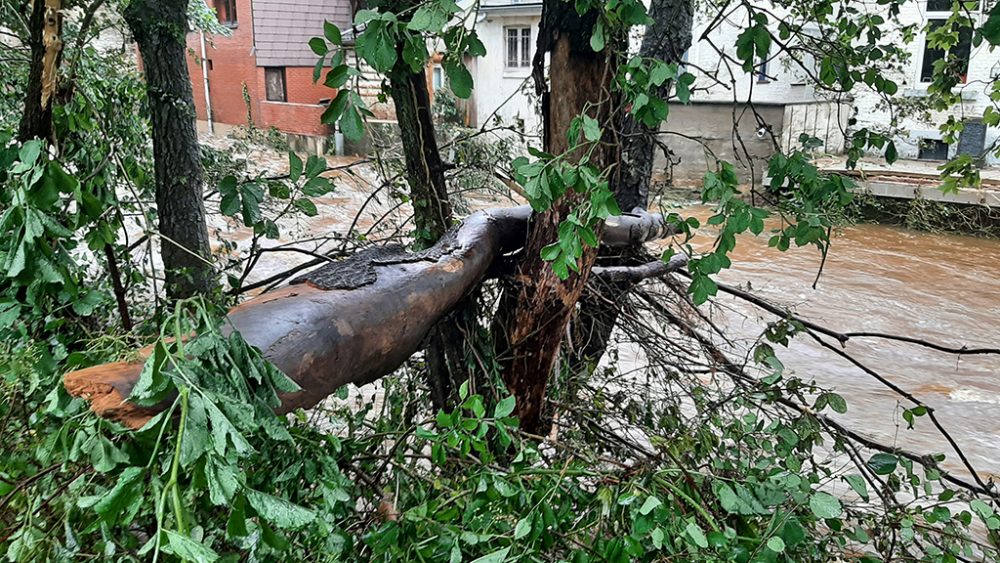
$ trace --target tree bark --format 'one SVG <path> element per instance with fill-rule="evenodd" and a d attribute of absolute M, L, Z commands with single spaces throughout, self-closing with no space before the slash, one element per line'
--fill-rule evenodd
<path fill-rule="evenodd" d="M 615 187 L 617 201 L 621 210 L 630 210 L 639 207 L 645 209 L 648 204 L 649 193 L 656 147 L 655 137 L 658 132 L 635 120 L 630 113 L 623 113 L 621 120 L 622 165 L 619 169 L 618 181 Z M 668 63 L 679 63 L 692 42 L 693 0 L 652 0 L 649 13 L 653 21 L 646 29 L 640 49 L 640 56 L 661 60 Z M 668 81 L 662 85 L 657 93 L 662 99 L 667 100 L 672 84 Z"/>
<path fill-rule="evenodd" d="M 52 113 L 58 70 L 62 52 L 62 31 L 61 0 L 35 0 L 31 5 L 31 11 L 28 17 L 29 34 L 28 43 L 31 53 L 31 59 L 25 99 L 25 105 L 18 131 L 18 141 L 23 143 L 35 138 L 50 140 L 52 133 Z"/>
<path fill-rule="evenodd" d="M 400 58 L 389 78 L 390 90 L 402 139 L 402 144 L 415 222 L 417 248 L 425 248 L 435 243 L 450 228 L 453 216 L 444 174 L 446 169 L 438 148 L 426 78 L 422 72 L 413 72 L 403 60 L 400 45 Z M 436 408 L 447 408 L 458 380 L 465 378 L 464 361 L 464 338 L 459 326 L 463 314 L 453 318 L 446 319 L 431 331 L 426 341 L 426 357 L 432 402 Z M 475 305 L 468 301 L 466 308 Z"/>
<path fill-rule="evenodd" d="M 604 354 L 621 310 L 619 303 L 636 282 L 628 278 L 615 280 L 607 279 L 583 296 L 579 313 L 573 325 L 574 343 L 571 370 L 580 371 L 595 366 Z M 649 195 L 657 144 L 655 138 L 658 132 L 635 120 L 630 112 L 623 112 L 619 121 L 622 156 L 622 163 L 613 179 L 613 186 L 619 207 L 623 210 L 646 209 L 649 203 Z M 693 9 L 692 0 L 651 0 L 649 14 L 653 21 L 646 29 L 640 49 L 640 56 L 670 63 L 680 62 L 685 51 L 690 47 L 692 40 Z M 627 250 L 625 255 L 609 257 L 610 262 L 623 268 L 646 257 L 630 256 Z M 668 81 L 658 89 L 657 96 L 667 100 L 672 85 Z"/>
<path fill-rule="evenodd" d="M 501 305 L 502 318 L 496 331 L 500 339 L 497 349 L 502 368 L 502 376 L 510 392 L 515 396 L 521 425 L 529 432 L 537 431 L 540 426 L 547 382 L 554 366 L 566 328 L 584 288 L 597 253 L 597 248 L 585 248 L 579 263 L 580 274 L 573 273 L 564 281 L 558 278 L 550 264 L 541 259 L 542 248 L 558 239 L 558 226 L 587 196 L 571 190 L 548 210 L 533 216 L 523 258 Z M 596 17 L 596 9 L 582 16 L 576 13 L 574 5 L 560 0 L 545 0 L 543 7 L 536 56 L 536 73 L 540 73 L 539 65 L 546 52 L 550 55 L 548 92 L 542 92 L 545 150 L 552 154 L 563 154 L 569 149 L 566 134 L 572 120 L 586 111 L 600 123 L 606 123 L 610 113 L 610 87 L 614 74 L 613 63 L 606 50 L 595 54 L 589 43 Z M 614 145 L 604 144 L 591 155 L 591 161 L 602 169 L 617 162 Z M 569 155 L 568 161 L 573 162 L 580 155 Z"/>
<path fill-rule="evenodd" d="M 185 38 L 188 28 L 186 12 L 187 0 L 133 0 L 124 11 L 124 17 L 138 45 L 142 59 L 152 123 L 157 209 L 161 242 L 161 253 L 166 275 L 167 294 L 174 299 L 210 293 L 215 287 L 203 197 L 203 174 L 195 121 L 196 117 L 190 78 L 187 67 Z"/>
<path fill-rule="evenodd" d="M 484 279 L 496 259 L 521 247 L 529 224 L 530 207 L 484 211 L 471 216 L 428 251 L 406 254 L 401 247 L 371 249 L 346 260 L 333 263 L 293 281 L 292 285 L 252 299 L 231 310 L 223 330 L 238 330 L 248 343 L 262 350 L 266 358 L 301 386 L 301 391 L 283 395 L 279 413 L 314 406 L 339 387 L 348 383 L 363 385 L 395 370 L 420 347 L 428 332 Z M 92 411 L 138 429 L 159 409 L 144 409 L 126 401 L 142 372 L 142 362 L 120 362 L 97 366 L 67 374 L 63 383 L 71 395 L 90 400 Z M 641 244 L 664 233 L 662 217 L 624 217 L 609 228 L 610 239 L 618 244 Z M 643 222 L 655 225 L 648 229 Z"/>

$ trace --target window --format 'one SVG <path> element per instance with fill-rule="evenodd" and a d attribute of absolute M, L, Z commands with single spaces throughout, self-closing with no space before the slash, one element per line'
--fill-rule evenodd
<path fill-rule="evenodd" d="M 756 77 L 758 83 L 767 83 L 771 82 L 771 78 L 768 76 L 769 64 L 769 60 L 767 56 L 763 57 L 765 58 L 761 58 L 756 68 Z"/>
<path fill-rule="evenodd" d="M 940 139 L 921 139 L 919 149 L 918 158 L 921 160 L 948 160 L 949 145 Z"/>
<path fill-rule="evenodd" d="M 437 65 L 433 67 L 432 74 L 432 89 L 436 91 L 442 88 L 444 84 L 444 78 L 443 71 L 442 67 Z"/>
<path fill-rule="evenodd" d="M 237 21 L 236 0 L 215 0 L 214 4 L 218 17 L 218 21 L 222 24 L 231 27 L 237 27 Z"/>
<path fill-rule="evenodd" d="M 287 95 L 285 81 L 285 67 L 269 67 L 265 69 L 265 82 L 266 98 L 268 101 L 287 102 Z"/>
<path fill-rule="evenodd" d="M 505 27 L 506 51 L 505 67 L 509 68 L 526 68 L 531 66 L 531 28 L 527 26 L 521 27 Z"/>
<path fill-rule="evenodd" d="M 932 81 L 935 65 L 949 58 L 953 59 L 947 72 L 956 74 L 960 83 L 966 83 L 971 52 L 972 34 L 971 28 L 964 28 L 959 31 L 958 43 L 946 50 L 932 47 L 934 32 L 946 24 L 947 20 L 952 14 L 952 0 L 927 0 L 926 9 L 927 24 L 921 63 L 919 69 L 919 82 L 926 83 Z M 973 10 L 978 12 L 980 7 L 978 4 Z"/>

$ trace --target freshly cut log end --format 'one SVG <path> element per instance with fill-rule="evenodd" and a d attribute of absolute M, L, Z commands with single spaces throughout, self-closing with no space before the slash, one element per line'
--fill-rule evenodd
<path fill-rule="evenodd" d="M 314 406 L 345 384 L 364 385 L 394 371 L 418 350 L 431 328 L 484 280 L 491 266 L 502 254 L 522 248 L 531 215 L 530 207 L 488 210 L 473 214 L 432 248 L 418 253 L 404 253 L 396 249 L 373 250 L 320 268 L 290 285 L 248 300 L 231 310 L 221 328 L 225 334 L 237 330 L 248 343 L 262 350 L 264 357 L 298 384 L 302 390 L 280 395 L 279 414 Z M 112 363 L 73 372 L 63 378 L 68 393 L 91 401 L 95 413 L 138 429 L 159 410 L 130 404 L 127 400 L 142 371 L 143 360 L 130 363 Z M 633 245 L 664 236 L 662 216 L 643 212 L 618 218 L 606 229 L 608 246 Z M 147 349 L 140 355 L 145 359 L 151 350 Z"/>
<path fill-rule="evenodd" d="M 92 411 L 97 415 L 135 429 L 141 428 L 156 414 L 158 410 L 142 407 L 128 402 L 127 398 L 138 379 L 143 367 L 143 363 L 116 362 L 97 366 L 69 373 L 64 378 L 64 387 L 71 396 L 82 398 L 90 402 Z"/>

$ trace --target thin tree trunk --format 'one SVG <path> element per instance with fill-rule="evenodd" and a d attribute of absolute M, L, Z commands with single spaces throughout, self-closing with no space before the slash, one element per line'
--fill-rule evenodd
<path fill-rule="evenodd" d="M 624 113 L 621 122 L 622 142 L 622 164 L 616 188 L 616 198 L 622 211 L 628 211 L 638 207 L 647 208 L 656 147 L 655 136 L 658 132 L 635 120 L 630 113 Z M 679 63 L 692 42 L 693 0 L 651 0 L 650 15 L 653 21 L 647 28 L 640 49 L 640 56 L 657 59 L 670 63 Z M 660 87 L 658 95 L 666 100 L 672 85 L 669 81 Z"/>
<path fill-rule="evenodd" d="M 447 192 L 444 174 L 446 168 L 441 158 L 436 141 L 426 77 L 422 72 L 413 73 L 406 62 L 400 60 L 390 76 L 390 88 L 400 131 L 417 232 L 416 237 L 419 246 L 425 248 L 435 243 L 450 228 L 453 217 Z"/>
<path fill-rule="evenodd" d="M 185 37 L 188 27 L 186 14 L 187 0 L 133 0 L 124 11 L 125 18 L 139 47 L 145 75 L 152 125 L 157 209 L 161 239 L 161 253 L 165 269 L 168 295 L 173 298 L 183 298 L 199 294 L 208 295 L 215 287 L 203 198 L 203 174 L 196 126 L 192 87 L 187 67 Z"/>
<path fill-rule="evenodd" d="M 62 31 L 61 0 L 36 0 L 32 3 L 28 21 L 30 32 L 28 42 L 31 52 L 31 60 L 25 98 L 25 105 L 18 131 L 18 140 L 23 143 L 34 138 L 49 140 L 52 135 L 52 111 L 56 85 L 58 65 L 61 59 L 62 47 L 61 33 Z"/>
<path fill-rule="evenodd" d="M 390 90 L 400 131 L 416 229 L 417 248 L 425 248 L 437 242 L 451 226 L 453 214 L 447 191 L 444 173 L 446 169 L 437 144 L 426 77 L 422 72 L 413 72 L 401 56 L 390 76 Z M 464 360 L 464 338 L 459 325 L 464 317 L 460 311 L 455 315 L 445 318 L 428 335 L 426 345 L 426 357 L 432 402 L 436 408 L 447 408 L 456 386 L 455 382 L 465 377 Z M 461 309 L 474 306 L 473 302 L 465 301 Z"/>
<path fill-rule="evenodd" d="M 554 273 L 551 264 L 541 259 L 541 248 L 557 240 L 559 224 L 587 197 L 571 190 L 550 209 L 533 217 L 522 262 L 518 265 L 512 286 L 507 288 L 500 312 L 505 316 L 497 330 L 501 340 L 498 351 L 506 384 L 517 400 L 517 411 L 522 427 L 535 432 L 540 426 L 547 382 L 554 366 L 567 325 L 582 293 L 598 249 L 586 248 L 579 262 L 580 272 L 563 281 Z M 542 92 L 546 152 L 560 155 L 568 150 L 566 134 L 572 120 L 586 110 L 601 123 L 606 123 L 611 105 L 610 86 L 615 71 L 606 50 L 596 54 L 588 44 L 596 17 L 596 9 L 583 16 L 577 14 L 573 5 L 559 0 L 545 0 L 543 7 L 536 57 L 536 72 L 544 54 L 550 53 L 550 84 L 548 92 Z M 591 160 L 599 169 L 613 164 L 617 159 L 611 145 L 604 145 L 591 156 Z M 569 155 L 570 162 L 580 155 Z"/>

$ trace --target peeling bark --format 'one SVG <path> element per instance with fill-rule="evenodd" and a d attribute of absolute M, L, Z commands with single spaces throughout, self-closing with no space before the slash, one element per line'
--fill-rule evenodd
<path fill-rule="evenodd" d="M 495 331 L 499 337 L 497 352 L 501 362 L 503 380 L 517 401 L 517 412 L 523 428 L 530 432 L 539 431 L 546 388 L 567 326 L 585 286 L 597 253 L 596 248 L 586 248 L 578 264 L 581 273 L 572 273 L 566 281 L 558 279 L 550 264 L 540 258 L 542 248 L 558 239 L 558 227 L 586 196 L 571 190 L 548 210 L 533 217 L 523 259 L 501 305 L 502 318 Z M 568 149 L 566 134 L 573 119 L 585 112 L 605 124 L 610 116 L 611 102 L 610 86 L 614 75 L 614 66 L 606 51 L 595 53 L 588 42 L 598 13 L 592 9 L 581 17 L 576 11 L 574 5 L 557 0 L 545 0 L 543 7 L 536 56 L 536 83 L 541 84 L 539 62 L 547 51 L 550 57 L 548 91 L 542 94 L 546 152 L 563 155 Z M 606 142 L 591 155 L 591 162 L 602 169 L 617 162 L 615 146 Z M 568 155 L 570 163 L 581 155 Z"/>
<path fill-rule="evenodd" d="M 56 91 L 59 65 L 62 57 L 62 0 L 34 0 L 28 20 L 30 31 L 28 42 L 31 52 L 31 61 L 25 100 L 25 106 L 19 126 L 18 139 L 22 143 L 35 138 L 48 140 L 52 135 L 52 104 Z"/>
<path fill-rule="evenodd" d="M 394 371 L 419 349 L 430 329 L 483 281 L 493 263 L 504 254 L 522 247 L 531 212 L 528 206 L 480 212 L 471 216 L 430 250 L 409 254 L 398 247 L 371 251 L 323 267 L 294 281 L 290 286 L 254 298 L 234 308 L 228 315 L 225 331 L 236 330 L 303 389 L 283 396 L 279 413 L 314 406 L 338 388 L 349 383 L 363 385 Z M 145 423 L 157 410 L 140 408 L 126 401 L 141 373 L 142 362 L 105 364 L 66 374 L 63 383 L 71 395 L 90 400 L 92 411 L 136 428 Z M 643 243 L 634 234 L 642 231 L 655 238 L 662 230 L 638 228 L 639 223 L 662 224 L 661 216 L 623 217 L 608 228 L 612 240 Z"/>

